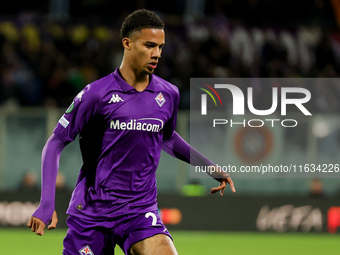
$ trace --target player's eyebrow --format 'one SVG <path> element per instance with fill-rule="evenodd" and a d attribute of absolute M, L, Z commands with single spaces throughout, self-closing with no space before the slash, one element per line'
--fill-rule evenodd
<path fill-rule="evenodd" d="M 155 47 L 158 46 L 158 44 L 154 42 L 150 41 L 146 41 L 145 44 L 151 46 Z M 165 44 L 165 43 L 161 44 L 159 46 L 162 48 Z"/>

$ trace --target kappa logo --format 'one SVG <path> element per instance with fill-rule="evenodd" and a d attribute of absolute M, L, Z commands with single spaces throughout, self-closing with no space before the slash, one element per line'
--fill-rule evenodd
<path fill-rule="evenodd" d="M 156 101 L 161 108 L 162 106 L 166 101 L 162 93 L 160 92 L 155 98 Z"/>
<path fill-rule="evenodd" d="M 117 94 L 113 94 L 109 102 L 110 103 L 116 103 L 121 101 L 125 101 Z"/>
<path fill-rule="evenodd" d="M 94 255 L 94 254 L 88 245 L 79 250 L 79 254 L 82 255 Z"/>
<path fill-rule="evenodd" d="M 79 92 L 76 97 L 80 102 L 82 98 L 82 97 L 85 92 L 85 90 L 84 92 L 83 90 Z"/>

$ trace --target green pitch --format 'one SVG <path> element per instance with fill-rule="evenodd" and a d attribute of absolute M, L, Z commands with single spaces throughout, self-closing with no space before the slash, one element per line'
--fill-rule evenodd
<path fill-rule="evenodd" d="M 217 254 L 224 255 L 285 255 L 318 255 L 322 254 L 329 255 L 338 255 L 340 248 L 340 238 L 339 234 L 332 235 L 330 234 L 288 234 L 266 233 L 223 232 L 205 232 L 171 231 L 176 247 L 180 255 L 213 255 Z M 60 255 L 62 250 L 62 241 L 66 232 L 65 230 L 57 230 L 47 231 L 43 237 L 32 234 L 29 229 L 0 229 L 0 245 L 2 254 L 11 255 L 38 255 L 43 254 L 56 255 Z M 116 255 L 123 255 L 119 248 L 116 248 Z"/>

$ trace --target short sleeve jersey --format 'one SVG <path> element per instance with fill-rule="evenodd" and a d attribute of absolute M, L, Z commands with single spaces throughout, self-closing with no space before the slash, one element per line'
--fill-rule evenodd
<path fill-rule="evenodd" d="M 162 141 L 171 136 L 175 129 L 179 99 L 179 93 L 177 87 L 155 75 L 150 75 L 150 82 L 146 89 L 140 92 L 124 81 L 117 68 L 114 72 L 86 86 L 75 98 L 72 103 L 60 119 L 53 133 L 66 143 L 73 141 L 78 134 L 83 163 L 76 186 L 72 195 L 67 213 L 71 215 L 75 215 L 86 218 L 111 218 L 133 213 L 141 213 L 157 209 L 156 169 L 160 159 Z"/>

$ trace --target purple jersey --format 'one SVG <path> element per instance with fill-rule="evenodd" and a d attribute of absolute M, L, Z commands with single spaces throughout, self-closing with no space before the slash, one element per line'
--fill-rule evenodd
<path fill-rule="evenodd" d="M 88 85 L 77 95 L 72 103 L 60 120 L 53 133 L 66 143 L 73 141 L 78 134 L 83 161 L 78 180 L 71 199 L 67 213 L 87 218 L 93 218 L 104 219 L 134 213 L 142 213 L 157 209 L 156 169 L 159 162 L 163 139 L 170 137 L 175 129 L 179 99 L 178 88 L 155 75 L 150 75 L 150 83 L 144 91 L 140 92 L 124 81 L 117 68 L 114 72 Z"/>

